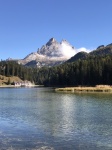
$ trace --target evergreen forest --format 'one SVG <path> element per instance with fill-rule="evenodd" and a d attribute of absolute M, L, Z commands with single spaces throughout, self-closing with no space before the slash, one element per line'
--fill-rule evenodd
<path fill-rule="evenodd" d="M 17 63 L 16 61 L 1 61 L 0 64 L 0 74 L 8 77 L 13 76 L 17 76 L 21 78 L 23 80 L 28 80 L 35 83 L 35 84 L 47 86 L 72 86 L 93 86 L 101 84 L 105 84 L 112 85 L 112 55 L 108 55 L 104 56 L 91 56 L 85 59 L 80 59 L 76 61 L 72 62 L 65 62 L 64 64 L 52 67 L 47 67 L 37 68 L 27 67 Z"/>

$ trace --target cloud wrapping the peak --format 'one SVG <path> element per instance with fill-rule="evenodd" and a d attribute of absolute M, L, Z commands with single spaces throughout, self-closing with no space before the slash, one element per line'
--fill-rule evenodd
<path fill-rule="evenodd" d="M 65 40 L 62 40 L 61 43 L 59 43 L 53 38 L 48 41 L 46 45 L 42 46 L 41 50 L 40 48 L 39 51 L 36 53 L 43 55 L 47 57 L 51 57 L 49 58 L 53 57 L 58 58 L 58 57 L 61 58 L 64 57 L 62 58 L 66 60 L 69 59 L 75 55 L 79 52 L 83 51 L 86 52 L 90 52 L 90 50 L 85 48 L 86 47 L 76 48 L 75 48 Z"/>
<path fill-rule="evenodd" d="M 61 44 L 60 49 L 61 51 L 63 56 L 69 59 L 70 58 L 77 54 L 79 52 L 83 51 L 89 53 L 90 51 L 90 50 L 83 47 L 77 49 L 72 47 L 70 44 L 64 42 L 62 43 Z"/>
<path fill-rule="evenodd" d="M 60 49 L 62 53 L 63 56 L 69 58 L 73 56 L 78 52 L 69 45 L 65 43 L 62 43 L 60 47 Z"/>

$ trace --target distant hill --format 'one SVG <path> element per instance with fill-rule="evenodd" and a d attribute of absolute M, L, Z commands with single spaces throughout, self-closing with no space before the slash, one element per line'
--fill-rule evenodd
<path fill-rule="evenodd" d="M 106 46 L 102 45 L 100 47 L 99 45 L 97 49 L 92 51 L 93 52 L 88 53 L 84 52 L 80 52 L 75 55 L 68 60 L 66 61 L 68 62 L 72 62 L 76 61 L 80 59 L 87 59 L 89 57 L 94 57 L 95 55 L 95 57 L 99 56 L 103 56 L 112 55 L 112 44 L 110 44 Z"/>
<path fill-rule="evenodd" d="M 84 52 L 80 52 L 78 53 L 74 56 L 70 58 L 67 62 L 72 62 L 76 61 L 80 59 L 86 58 L 90 55 L 88 53 Z"/>
<path fill-rule="evenodd" d="M 106 46 L 100 46 L 95 50 L 89 53 L 92 57 L 94 55 L 97 56 L 95 55 L 99 56 L 103 56 L 112 54 L 112 44 L 110 44 Z"/>

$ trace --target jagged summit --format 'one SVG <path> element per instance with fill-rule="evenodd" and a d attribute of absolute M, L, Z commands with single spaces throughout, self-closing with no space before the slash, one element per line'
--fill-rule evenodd
<path fill-rule="evenodd" d="M 60 53 L 59 50 L 60 52 L 59 48 L 60 44 L 53 38 L 51 38 L 48 42 L 39 49 L 38 49 L 37 53 L 43 55 L 47 56 L 48 57 L 59 57 L 60 55 Z"/>
<path fill-rule="evenodd" d="M 76 54 L 76 49 L 74 49 L 72 45 L 71 45 L 65 40 L 60 41 L 62 42 L 57 42 L 55 38 L 51 38 L 47 43 L 40 48 L 39 48 L 37 52 L 32 53 L 28 55 L 22 60 L 20 60 L 22 64 L 29 64 L 31 65 L 32 63 L 29 63 L 33 61 L 33 65 L 34 64 L 37 64 L 38 67 L 38 63 L 40 67 L 43 66 L 51 66 L 59 64 L 63 62 L 64 62 L 70 58 L 71 58 L 71 54 L 72 56 Z M 34 62 L 35 60 L 35 63 Z"/>
<path fill-rule="evenodd" d="M 74 48 L 67 40 L 63 39 L 60 44 L 63 45 L 69 46 L 73 48 L 74 50 Z"/>
<path fill-rule="evenodd" d="M 104 45 L 100 45 L 97 49 L 90 52 L 87 51 L 90 51 L 83 47 L 78 49 L 74 48 L 68 41 L 64 39 L 60 42 L 56 41 L 56 39 L 55 38 L 51 38 L 47 43 L 40 48 L 38 48 L 37 52 L 33 52 L 29 54 L 23 59 L 18 60 L 18 63 L 20 63 L 24 65 L 31 66 L 43 67 L 44 66 L 49 66 L 49 67 L 64 63 L 65 62 L 71 62 L 75 61 L 79 59 L 85 59 L 90 56 L 92 57 L 97 56 L 101 56 L 112 55 L 112 43 L 109 44 L 105 46 Z"/>
<path fill-rule="evenodd" d="M 67 40 L 63 39 L 62 39 L 61 43 L 65 43 L 69 44 L 69 42 Z"/>
<path fill-rule="evenodd" d="M 58 42 L 54 39 L 56 38 L 52 38 L 45 44 L 48 46 L 53 45 L 51 44 L 56 43 Z"/>
<path fill-rule="evenodd" d="M 53 38 L 52 38 L 47 42 L 48 43 L 44 45 L 39 49 L 38 49 L 37 53 L 42 55 L 46 55 L 48 57 L 63 57 L 65 59 L 70 58 L 71 50 L 73 55 L 74 53 L 75 55 L 76 51 L 73 46 L 69 44 L 70 43 L 65 40 L 62 40 L 60 43 L 58 42 Z"/>

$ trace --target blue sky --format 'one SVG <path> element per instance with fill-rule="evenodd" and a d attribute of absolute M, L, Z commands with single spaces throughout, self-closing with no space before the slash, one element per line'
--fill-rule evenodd
<path fill-rule="evenodd" d="M 36 52 L 38 48 L 45 44 L 52 36 L 59 42 L 63 39 L 65 39 L 71 44 L 75 47 L 78 48 L 84 47 L 91 50 L 96 48 L 100 45 L 104 44 L 105 45 L 112 43 L 112 0 L 0 0 L 0 59 L 7 59 L 8 57 L 15 58 L 23 58 L 27 55 L 32 52 Z"/>

